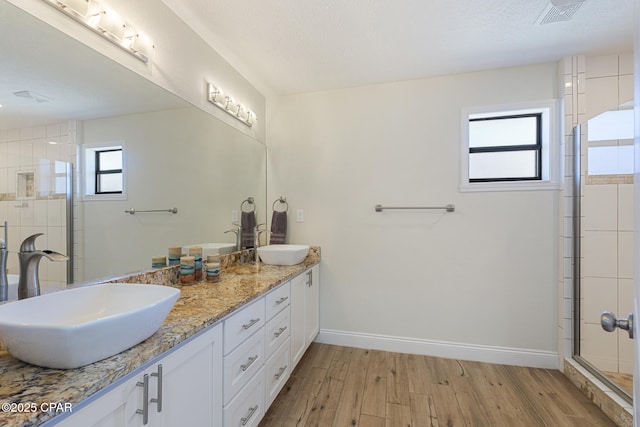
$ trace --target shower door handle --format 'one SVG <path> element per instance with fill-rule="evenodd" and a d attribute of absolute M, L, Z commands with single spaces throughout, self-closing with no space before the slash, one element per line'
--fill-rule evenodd
<path fill-rule="evenodd" d="M 613 332 L 617 328 L 623 329 L 628 331 L 629 338 L 634 339 L 633 317 L 634 317 L 632 313 L 629 314 L 627 319 L 617 319 L 614 313 L 606 311 L 601 314 L 601 325 L 604 330 L 608 332 Z"/>

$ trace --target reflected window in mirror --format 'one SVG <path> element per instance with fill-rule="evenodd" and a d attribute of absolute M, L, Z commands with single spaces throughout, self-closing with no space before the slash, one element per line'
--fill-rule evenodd
<path fill-rule="evenodd" d="M 122 194 L 123 185 L 122 152 L 122 148 L 114 148 L 116 149 L 98 150 L 95 153 L 95 194 Z"/>
<path fill-rule="evenodd" d="M 115 141 L 115 142 L 92 144 L 85 144 L 82 151 L 83 183 L 83 197 L 86 199 L 117 200 L 122 200 L 126 199 L 125 187 L 125 147 L 123 141 Z"/>

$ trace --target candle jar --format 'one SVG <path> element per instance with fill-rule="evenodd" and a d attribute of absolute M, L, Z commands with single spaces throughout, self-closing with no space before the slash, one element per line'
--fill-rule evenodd
<path fill-rule="evenodd" d="M 198 281 L 202 280 L 203 259 L 202 256 L 203 252 L 203 248 L 199 246 L 190 246 L 189 249 L 189 255 L 194 257 L 195 263 L 195 280 Z"/>
<path fill-rule="evenodd" d="M 205 268 L 206 274 L 206 282 L 212 283 L 219 282 L 220 278 L 221 265 L 219 255 L 217 254 L 208 254 Z"/>
<path fill-rule="evenodd" d="M 194 283 L 195 279 L 195 258 L 192 256 L 184 256 L 180 258 L 180 284 L 190 284 Z"/>
<path fill-rule="evenodd" d="M 180 258 L 183 256 L 182 251 L 182 247 L 180 246 L 172 246 L 168 248 L 168 257 L 169 265 L 171 266 L 180 264 Z"/>
<path fill-rule="evenodd" d="M 152 263 L 151 267 L 154 268 L 162 268 L 167 266 L 167 257 L 163 256 L 153 256 L 152 259 Z"/>

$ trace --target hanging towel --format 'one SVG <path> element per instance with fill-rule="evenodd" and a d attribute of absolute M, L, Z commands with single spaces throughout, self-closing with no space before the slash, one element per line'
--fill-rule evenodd
<path fill-rule="evenodd" d="M 284 244 L 286 239 L 287 225 L 287 211 L 275 211 L 274 209 L 272 217 L 271 228 L 270 244 Z"/>
<path fill-rule="evenodd" d="M 255 211 L 245 212 L 243 211 L 241 215 L 241 243 L 242 247 L 247 248 L 253 248 L 255 243 L 254 240 L 254 229 L 256 225 Z"/>

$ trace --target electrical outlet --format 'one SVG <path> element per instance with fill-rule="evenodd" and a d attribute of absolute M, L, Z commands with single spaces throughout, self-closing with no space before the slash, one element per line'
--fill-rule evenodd
<path fill-rule="evenodd" d="M 297 209 L 296 218 L 296 222 L 304 222 L 304 210 L 302 209 Z"/>
<path fill-rule="evenodd" d="M 232 210 L 231 213 L 231 222 L 233 223 L 237 223 L 239 220 L 239 211 L 237 210 Z"/>

